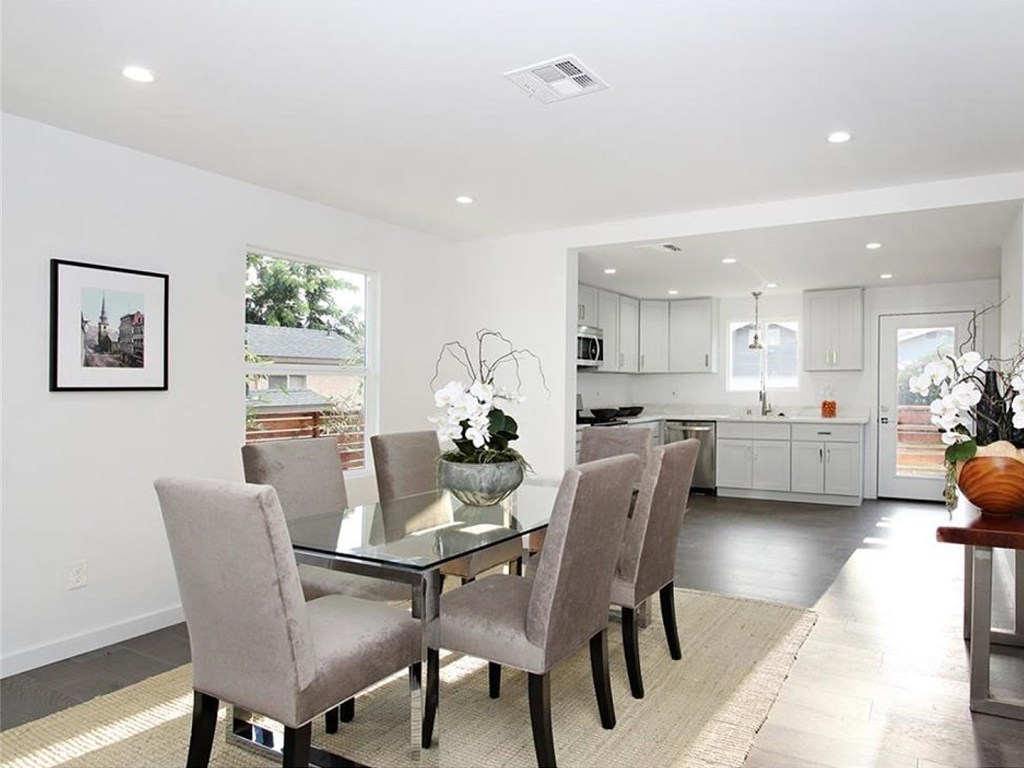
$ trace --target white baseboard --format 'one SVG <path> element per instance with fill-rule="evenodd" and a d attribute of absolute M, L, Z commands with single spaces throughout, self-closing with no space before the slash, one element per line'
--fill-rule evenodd
<path fill-rule="evenodd" d="M 183 611 L 179 605 L 84 633 L 3 656 L 0 660 L 0 677 L 7 677 L 109 645 L 172 625 L 183 621 Z"/>
<path fill-rule="evenodd" d="M 830 494 L 817 494 L 762 490 L 727 488 L 718 487 L 717 495 L 721 497 L 782 501 L 837 506 L 860 506 L 862 502 L 861 496 L 845 496 Z"/>

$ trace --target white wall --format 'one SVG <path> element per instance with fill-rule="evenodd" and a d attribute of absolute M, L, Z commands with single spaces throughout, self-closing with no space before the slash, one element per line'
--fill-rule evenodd
<path fill-rule="evenodd" d="M 450 243 L 5 114 L 3 121 L 4 186 L 2 291 L 3 399 L 2 636 L 3 674 L 9 674 L 165 625 L 179 617 L 178 597 L 152 481 L 163 474 L 242 478 L 239 448 L 243 441 L 244 256 L 247 244 L 380 273 L 381 430 L 422 429 L 433 408 L 428 382 L 445 323 L 434 280 L 453 251 Z M 49 259 L 55 257 L 169 273 L 170 370 L 168 392 L 48 392 Z M 89 586 L 72 592 L 65 587 L 69 562 L 87 559 Z M 373 477 L 349 477 L 350 494 L 359 501 L 373 496 Z"/>
<path fill-rule="evenodd" d="M 1002 345 L 1000 355 L 1005 358 L 1012 357 L 1018 349 L 1018 344 L 1024 344 L 1024 206 L 1022 212 L 1016 218 L 1002 245 L 1001 254 L 1001 276 L 1000 293 L 1005 302 L 1001 308 L 1001 333 Z"/>

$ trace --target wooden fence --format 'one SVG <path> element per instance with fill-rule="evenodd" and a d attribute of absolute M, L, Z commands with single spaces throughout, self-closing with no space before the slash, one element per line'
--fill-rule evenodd
<path fill-rule="evenodd" d="M 247 443 L 262 441 L 317 437 L 330 435 L 337 438 L 339 456 L 344 469 L 356 469 L 365 467 L 365 425 L 362 411 L 347 412 L 340 414 L 324 413 L 320 411 L 306 411 L 286 413 L 256 414 L 249 417 L 247 424 L 246 439 Z"/>

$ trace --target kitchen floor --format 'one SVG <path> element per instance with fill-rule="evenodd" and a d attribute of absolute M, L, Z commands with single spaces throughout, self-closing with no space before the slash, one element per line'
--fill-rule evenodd
<path fill-rule="evenodd" d="M 677 553 L 677 586 L 814 608 L 820 616 L 749 755 L 747 766 L 906 766 L 910 768 L 1024 765 L 1024 726 L 1021 722 L 970 713 L 967 706 L 967 653 L 961 634 L 963 552 L 960 547 L 935 543 L 934 528 L 946 517 L 942 505 L 868 501 L 858 508 L 814 506 L 693 495 Z M 9 728 L 180 665 L 188 660 L 187 632 L 182 624 L 3 680 L 0 686 L 0 728 Z M 993 687 L 1009 691 L 1024 692 L 1024 650 L 993 655 Z"/>

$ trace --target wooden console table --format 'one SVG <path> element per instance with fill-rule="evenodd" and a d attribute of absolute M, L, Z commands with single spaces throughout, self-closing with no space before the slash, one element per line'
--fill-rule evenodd
<path fill-rule="evenodd" d="M 1024 516 L 983 516 L 969 505 L 962 504 L 953 514 L 950 523 L 937 527 L 937 541 L 964 545 L 966 549 L 965 574 L 965 611 L 969 612 L 970 663 L 969 668 L 970 690 L 970 710 L 977 712 L 1024 720 L 1024 699 L 995 699 L 990 692 L 990 653 L 992 644 L 1024 646 L 1024 566 Z M 1011 631 L 992 630 L 992 548 L 1015 549 L 1015 625 Z"/>

